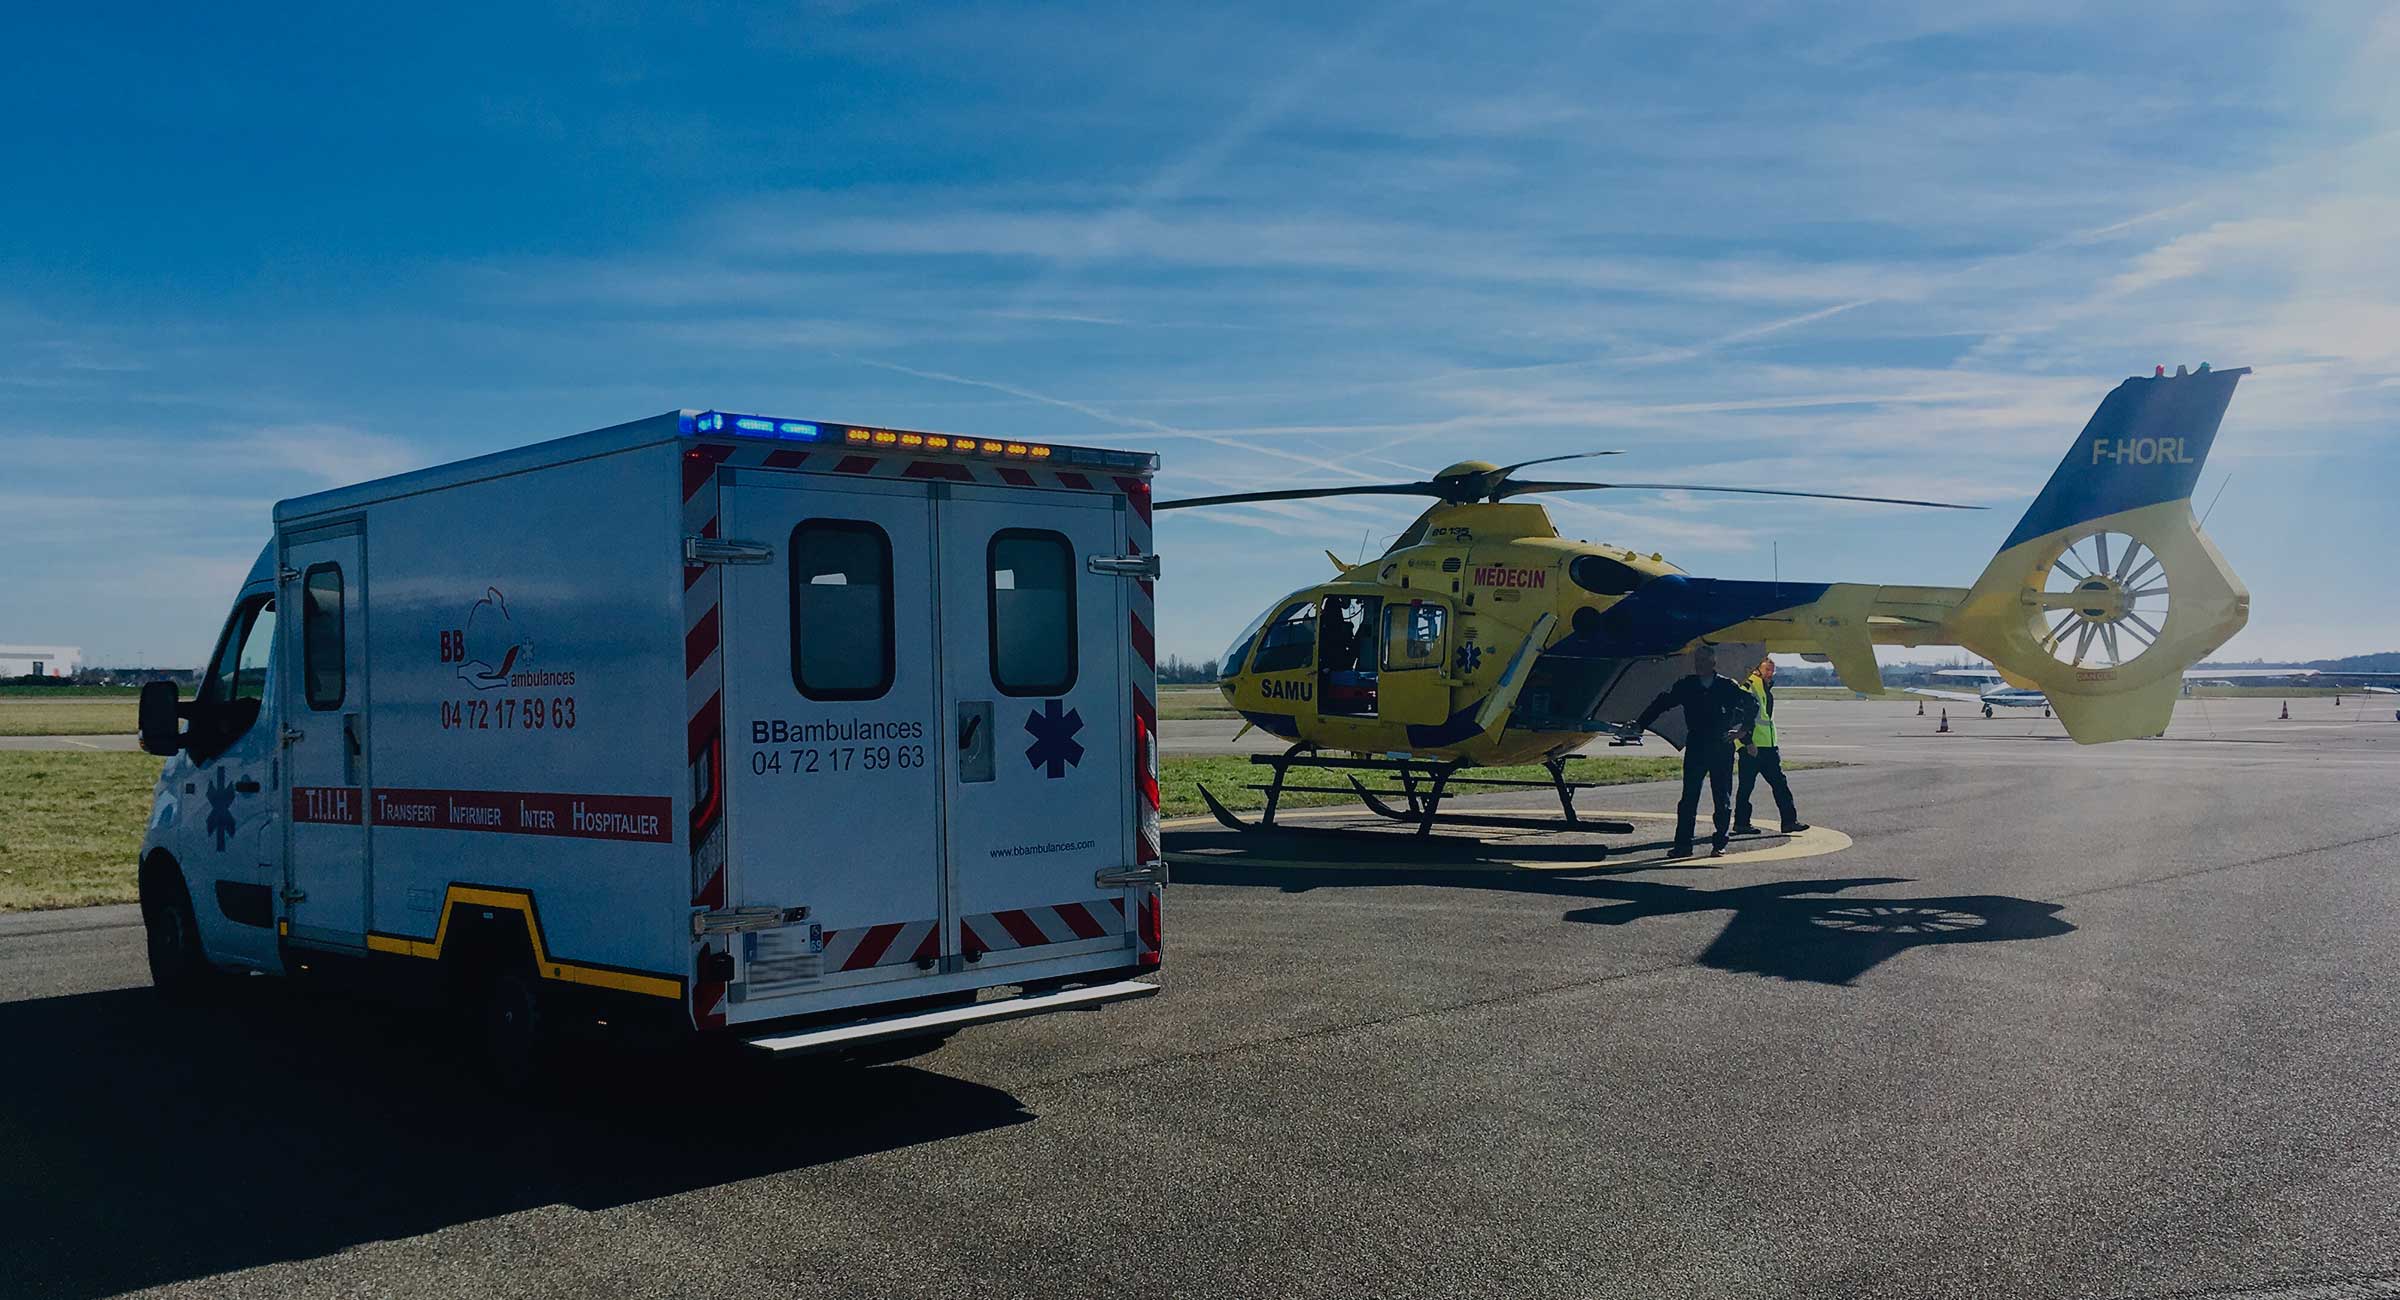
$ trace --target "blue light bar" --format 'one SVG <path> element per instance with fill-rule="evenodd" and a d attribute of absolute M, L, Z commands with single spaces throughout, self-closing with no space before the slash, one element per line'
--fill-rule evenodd
<path fill-rule="evenodd" d="M 736 429 L 744 431 L 762 433 L 775 433 L 775 421 L 754 417 L 735 417 L 732 422 Z"/>
<path fill-rule="evenodd" d="M 784 421 L 778 423 L 777 432 L 783 436 L 803 440 L 816 440 L 819 436 L 819 430 L 816 425 L 802 422 Z"/>

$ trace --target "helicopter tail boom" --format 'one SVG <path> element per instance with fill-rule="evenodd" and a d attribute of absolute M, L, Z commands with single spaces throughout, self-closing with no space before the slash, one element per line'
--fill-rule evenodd
<path fill-rule="evenodd" d="M 2155 735 L 2166 729 L 2184 670 L 2224 644 L 2247 621 L 2249 593 L 2199 527 L 2189 500 L 2242 370 L 2202 371 L 2195 374 L 2127 379 L 2104 400 L 2034 502 L 1967 596 L 1942 620 L 1944 639 L 1986 656 L 2012 684 L 2045 692 L 2071 736 L 2082 744 Z"/>

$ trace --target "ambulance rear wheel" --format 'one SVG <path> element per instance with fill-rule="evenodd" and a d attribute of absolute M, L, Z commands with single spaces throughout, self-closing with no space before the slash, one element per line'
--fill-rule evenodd
<path fill-rule="evenodd" d="M 486 1067 L 501 1092 L 519 1096 L 533 1090 L 543 1080 L 551 1060 L 551 1038 L 538 981 L 529 972 L 505 970 L 495 973 L 486 985 L 481 1010 L 482 1053 Z"/>
<path fill-rule="evenodd" d="M 189 895 L 179 872 L 170 863 L 144 873 L 140 902 L 146 934 L 146 956 L 153 984 L 161 996 L 172 1002 L 187 1004 L 199 1000 L 213 983 L 215 974 L 205 955 Z"/>

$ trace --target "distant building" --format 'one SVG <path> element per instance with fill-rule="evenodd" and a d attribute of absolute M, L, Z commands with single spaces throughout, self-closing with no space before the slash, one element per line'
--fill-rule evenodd
<path fill-rule="evenodd" d="M 0 644 L 0 679 L 30 676 L 65 678 L 71 677 L 82 668 L 82 655 L 79 648 L 66 646 L 40 646 Z"/>

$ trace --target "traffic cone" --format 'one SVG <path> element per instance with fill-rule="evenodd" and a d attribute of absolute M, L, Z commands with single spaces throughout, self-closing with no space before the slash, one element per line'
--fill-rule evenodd
<path fill-rule="evenodd" d="M 1921 717 L 1925 715 L 1924 705 L 1921 699 L 1917 703 L 1917 716 Z"/>
<path fill-rule="evenodd" d="M 1949 733 L 1950 728 L 1947 716 L 1946 705 L 1941 712 L 1939 724 L 1937 728 L 1937 734 Z"/>
<path fill-rule="evenodd" d="M 2288 700 L 2283 703 L 2279 716 L 2279 720 L 2289 720 Z"/>
<path fill-rule="evenodd" d="M 2342 697 L 2337 693 L 2333 698 L 2334 707 L 2341 707 L 2342 703 Z"/>

